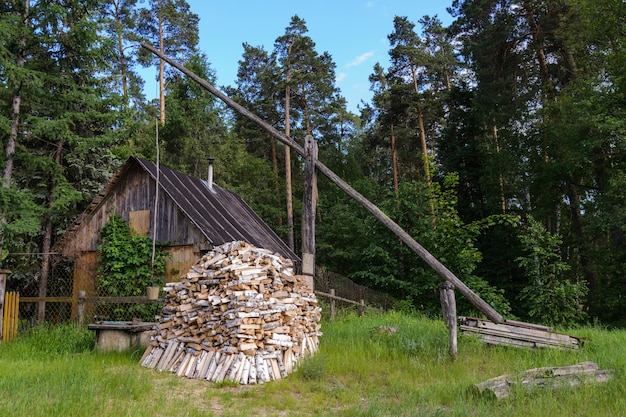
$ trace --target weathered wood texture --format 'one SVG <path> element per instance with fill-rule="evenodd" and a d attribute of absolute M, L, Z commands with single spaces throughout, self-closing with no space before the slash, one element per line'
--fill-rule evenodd
<path fill-rule="evenodd" d="M 2 334 L 2 342 L 9 342 L 17 336 L 19 317 L 19 293 L 15 292 L 6 292 L 4 299 L 4 307 L 2 325 L 3 323 Z"/>
<path fill-rule="evenodd" d="M 451 282 L 460 293 L 474 306 L 496 323 L 502 322 L 503 318 L 497 311 L 477 295 L 460 280 L 446 267 L 373 203 L 368 200 L 318 160 L 316 164 L 316 168 L 343 191 L 366 209 L 406 244 L 412 250 L 418 255 L 445 280 Z M 225 103 L 234 110 L 257 124 L 283 144 L 292 148 L 300 155 L 304 157 L 305 153 L 303 147 L 248 110 L 231 99 L 191 71 L 160 52 L 152 46 L 142 42 L 141 46 L 165 61 L 192 79 Z"/>
<path fill-rule="evenodd" d="M 74 256 L 75 252 L 97 251 L 99 232 L 113 214 L 118 214 L 129 222 L 131 216 L 149 221 L 154 205 L 156 182 L 142 169 L 137 164 L 121 175 L 114 184 L 97 206 L 93 208 L 90 216 L 85 216 L 84 221 L 75 231 L 74 237 L 63 246 L 64 253 L 69 256 Z M 195 227 L 172 199 L 160 197 L 159 212 L 160 221 L 157 230 L 156 240 L 162 242 L 168 242 L 172 245 L 207 245 L 206 239 L 199 230 Z M 140 225 L 143 232 L 148 233 L 149 224 Z"/>
<path fill-rule="evenodd" d="M 457 334 L 458 330 L 457 321 L 457 313 L 454 287 L 450 282 L 445 282 L 439 285 L 440 293 L 440 301 L 442 306 L 442 310 L 444 322 L 449 328 L 449 354 L 452 360 L 456 360 L 458 356 L 458 351 Z"/>
<path fill-rule="evenodd" d="M 550 328 L 533 324 L 514 321 L 508 321 L 498 324 L 487 320 L 470 317 L 459 317 L 460 328 L 463 333 L 478 336 L 487 344 L 506 345 L 510 346 L 536 348 L 547 347 L 578 350 L 581 343 L 579 339 L 570 335 L 552 332 Z"/>
<path fill-rule="evenodd" d="M 612 370 L 600 370 L 597 364 L 593 362 L 583 362 L 575 365 L 560 367 L 545 367 L 532 369 L 525 371 L 520 374 L 508 374 L 499 376 L 474 385 L 470 390 L 477 394 L 499 400 L 510 396 L 517 387 L 527 390 L 538 389 L 536 388 L 553 389 L 569 386 L 570 387 L 577 387 L 583 384 L 596 383 L 604 383 L 608 382 L 612 374 Z"/>
<path fill-rule="evenodd" d="M 3 339 L 3 327 L 4 305 L 6 285 L 6 275 L 11 272 L 7 270 L 0 270 L 0 343 Z"/>
<path fill-rule="evenodd" d="M 78 320 L 87 317 L 93 317 L 95 312 L 96 304 L 83 305 L 81 315 L 78 311 L 79 297 L 79 291 L 84 291 L 85 295 L 90 296 L 97 296 L 97 268 L 98 252 L 81 252 L 75 257 L 74 268 L 74 275 L 72 293 L 72 320 Z"/>
<path fill-rule="evenodd" d="M 262 383 L 285 377 L 295 368 L 303 357 L 314 354 L 318 346 L 320 312 L 315 295 L 302 276 L 294 274 L 291 261 L 269 251 L 257 248 L 244 242 L 236 241 L 213 248 L 192 267 L 181 282 L 169 283 L 165 285 L 166 299 L 153 340 L 140 361 L 143 366 L 161 371 L 168 370 L 180 376 L 217 382 L 229 380 L 247 384 Z"/>
<path fill-rule="evenodd" d="M 302 272 L 307 278 L 307 283 L 314 289 L 315 259 L 315 223 L 317 199 L 317 181 L 315 167 L 318 155 L 318 146 L 314 139 L 311 135 L 307 135 L 305 139 L 305 177 L 303 195 L 302 220 Z"/>

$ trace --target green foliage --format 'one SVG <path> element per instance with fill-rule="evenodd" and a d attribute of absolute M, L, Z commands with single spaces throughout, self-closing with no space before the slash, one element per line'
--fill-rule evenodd
<path fill-rule="evenodd" d="M 94 333 L 86 328 L 80 327 L 75 324 L 48 325 L 46 324 L 37 326 L 19 335 L 15 343 L 19 344 L 14 349 L 25 348 L 34 353 L 49 355 L 61 355 L 76 354 L 91 351 L 95 344 Z"/>
<path fill-rule="evenodd" d="M 558 235 L 549 233 L 544 226 L 533 218 L 529 218 L 525 233 L 520 235 L 520 239 L 527 255 L 518 258 L 518 262 L 528 275 L 529 283 L 518 296 L 526 305 L 528 317 L 536 321 L 550 325 L 569 326 L 579 323 L 586 317 L 580 306 L 587 292 L 587 286 L 584 281 L 572 282 L 565 273 L 571 269 L 569 265 L 561 260 L 559 253 L 559 248 L 562 242 Z"/>
<path fill-rule="evenodd" d="M 493 216 L 483 221 L 467 224 L 461 220 L 456 210 L 458 177 L 454 174 L 448 174 L 442 187 L 433 183 L 431 196 L 423 184 L 414 182 L 401 184 L 397 198 L 390 194 L 380 205 L 412 236 L 425 248 L 475 292 L 505 315 L 510 312 L 510 307 L 501 290 L 493 287 L 483 279 L 474 275 L 474 270 L 483 257 L 474 243 L 481 230 L 501 222 L 513 222 L 514 218 L 507 216 Z M 369 219 L 365 219 L 366 225 L 369 229 L 364 249 L 354 261 L 362 268 L 351 276 L 364 284 L 389 291 L 400 298 L 411 300 L 414 306 L 423 311 L 435 314 L 440 310 L 437 285 L 443 280 L 436 272 L 381 225 Z M 459 314 L 476 314 L 472 307 L 463 299 L 459 299 Z M 435 206 L 435 216 L 430 216 L 430 202 Z"/>
<path fill-rule="evenodd" d="M 0 224 L 0 235 L 6 242 L 20 235 L 28 235 L 33 236 L 38 232 L 41 226 L 41 216 L 43 213 L 43 208 L 36 204 L 34 196 L 26 190 L 20 189 L 16 187 L 0 187 L 0 212 L 6 221 Z"/>
<path fill-rule="evenodd" d="M 420 315 L 392 312 L 384 314 L 342 315 L 331 322 L 323 322 L 324 334 L 317 355 L 302 362 L 298 371 L 279 381 L 246 387 L 231 382 L 218 384 L 181 378 L 167 372 L 156 372 L 138 366 L 141 352 L 103 353 L 76 347 L 61 354 L 31 347 L 32 334 L 26 334 L 13 342 L 0 345 L 0 414 L 10 416 L 61 416 L 92 417 L 176 415 L 203 415 L 242 417 L 254 415 L 323 416 L 493 416 L 530 417 L 583 415 L 587 417 L 621 416 L 626 408 L 626 350 L 614 348 L 626 344 L 626 332 L 592 327 L 576 328 L 575 334 L 586 339 L 585 347 L 578 351 L 547 349 L 527 349 L 503 347 L 486 347 L 476 337 L 464 336 L 459 337 L 459 360 L 451 361 L 448 356 L 448 330 L 441 320 L 432 320 Z M 575 388 L 566 387 L 550 390 L 516 391 L 507 401 L 492 401 L 466 394 L 473 385 L 492 377 L 540 367 L 571 365 L 591 360 L 602 368 L 615 370 L 608 383 L 588 383 Z M 39 347 L 53 328 L 41 332 L 35 345 Z M 377 332 L 381 327 L 396 327 L 395 333 Z M 309 366 L 315 369 L 305 378 L 302 371 Z M 65 330 L 72 340 L 75 332 Z"/>
<path fill-rule="evenodd" d="M 98 271 L 99 275 L 98 286 L 101 295 L 121 297 L 126 296 L 144 296 L 146 287 L 155 285 L 159 286 L 163 285 L 165 278 L 165 261 L 169 255 L 162 249 L 163 245 L 159 243 L 155 244 L 154 264 L 152 264 L 152 239 L 133 233 L 126 222 L 120 215 L 113 215 L 103 227 L 100 234 L 101 243 L 98 249 L 100 255 Z M 119 306 L 115 308 L 115 319 L 128 319 L 128 316 L 133 314 L 137 317 L 143 317 L 147 320 L 153 320 L 156 306 L 138 304 L 129 307 Z"/>
<path fill-rule="evenodd" d="M 310 357 L 305 358 L 298 366 L 298 372 L 300 376 L 304 379 L 309 381 L 322 379 L 327 374 L 328 361 L 326 357 L 321 354 L 317 354 L 317 355 Z"/>

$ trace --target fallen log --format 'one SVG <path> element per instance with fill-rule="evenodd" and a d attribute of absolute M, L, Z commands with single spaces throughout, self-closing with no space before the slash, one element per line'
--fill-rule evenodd
<path fill-rule="evenodd" d="M 600 370 L 597 364 L 593 362 L 583 362 L 575 365 L 559 367 L 545 367 L 532 369 L 525 371 L 520 374 L 508 374 L 495 377 L 472 386 L 469 392 L 498 400 L 509 397 L 516 387 L 520 387 L 528 391 L 536 389 L 556 389 L 562 387 L 577 387 L 583 384 L 598 383 L 604 383 L 608 382 L 612 374 L 613 370 Z"/>

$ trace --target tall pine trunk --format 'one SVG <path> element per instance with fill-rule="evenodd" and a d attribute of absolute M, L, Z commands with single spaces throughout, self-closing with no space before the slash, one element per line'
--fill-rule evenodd
<path fill-rule="evenodd" d="M 123 26 L 121 21 L 120 8 L 120 3 L 116 1 L 115 6 L 115 14 L 116 30 L 119 56 L 123 95 L 126 109 L 129 109 L 130 103 L 128 88 L 128 76 L 127 72 L 125 55 L 124 51 L 122 30 Z"/>
<path fill-rule="evenodd" d="M 164 80 L 165 62 L 163 59 L 159 59 L 159 91 L 160 113 L 160 123 L 163 127 L 165 124 L 165 94 L 164 90 L 165 86 Z M 163 21 L 161 9 L 161 2 L 159 2 L 158 19 L 159 45 L 159 50 L 162 55 L 164 55 L 163 25 Z"/>
<path fill-rule="evenodd" d="M 14 156 L 18 139 L 21 114 L 21 104 L 22 100 L 21 93 L 21 82 L 15 89 L 12 99 L 12 108 L 10 134 L 5 146 L 5 163 L 2 186 L 6 188 L 10 188 L 13 181 L 13 176 Z M 26 36 L 24 32 L 21 37 L 19 42 L 20 46 L 17 58 L 17 64 L 18 70 L 23 69 L 25 62 Z M 29 0 L 24 0 L 24 12 L 22 18 L 25 29 L 29 26 Z M 4 243 L 4 237 L 0 232 L 0 257 L 2 254 Z M 7 221 L 3 214 L 0 214 L 0 224 L 5 225 Z"/>
<path fill-rule="evenodd" d="M 42 255 L 41 274 L 38 287 L 38 296 L 42 298 L 47 296 L 48 283 L 50 272 L 52 239 L 54 226 L 52 220 L 51 214 L 49 212 L 44 229 L 44 235 L 42 243 Z M 39 323 L 45 323 L 45 311 L 46 309 L 45 302 L 38 302 L 38 313 L 37 318 Z M 61 163 L 61 154 L 63 150 L 63 142 L 59 141 L 57 145 L 55 157 L 55 162 L 59 167 Z M 52 206 L 54 199 L 53 195 L 56 184 L 53 182 L 50 186 L 50 200 L 49 205 Z"/>
<path fill-rule="evenodd" d="M 593 302 L 597 302 L 598 292 L 598 277 L 585 231 L 580 199 L 580 195 L 576 185 L 581 182 L 571 173 L 566 176 L 567 182 L 565 193 L 569 201 L 569 209 L 579 257 L 585 279 L 589 285 L 590 292 L 589 299 Z M 547 55 L 542 42 L 538 35 L 543 32 L 547 32 L 545 28 L 540 27 L 534 17 L 534 8 L 526 11 L 534 36 L 533 40 L 536 45 L 536 53 L 539 64 L 539 71 L 541 78 L 544 97 L 547 103 L 551 105 L 556 103 L 557 97 L 555 85 L 550 75 Z M 559 51 L 563 60 L 562 64 L 566 69 L 570 77 L 570 82 L 578 77 L 578 69 L 573 55 L 566 45 L 560 44 Z M 559 155 L 565 155 L 565 142 L 559 132 L 555 136 L 555 147 Z M 544 162 L 548 163 L 549 159 L 546 147 L 544 151 Z M 556 15 L 560 12 L 549 9 L 547 13 Z M 549 28 L 554 31 L 561 28 Z"/>
<path fill-rule="evenodd" d="M 291 162 L 291 148 L 285 144 L 285 177 L 287 221 L 288 233 L 288 245 L 293 252 L 295 247 L 294 230 L 293 207 L 292 193 Z M 291 91 L 289 83 L 291 82 L 291 69 L 288 65 L 286 79 L 287 83 L 285 91 L 285 133 L 287 137 L 290 137 L 290 99 Z M 289 47 L 287 62 L 290 62 L 291 50 L 295 41 L 292 41 Z"/>

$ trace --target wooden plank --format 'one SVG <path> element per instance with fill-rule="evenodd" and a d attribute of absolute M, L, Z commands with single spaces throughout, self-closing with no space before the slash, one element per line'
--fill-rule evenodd
<path fill-rule="evenodd" d="M 475 334 L 482 338 L 486 343 L 495 344 L 504 344 L 512 346 L 537 347 L 557 347 L 573 349 L 579 349 L 580 342 L 578 338 L 568 335 L 549 331 L 547 327 L 543 326 L 529 326 L 525 323 L 520 325 L 503 324 L 499 324 L 480 319 L 468 317 L 459 317 L 461 331 L 468 333 Z"/>
<path fill-rule="evenodd" d="M 148 236 L 150 229 L 151 220 L 150 215 L 150 210 L 139 210 L 135 211 L 129 211 L 129 220 L 128 222 L 130 229 L 135 231 L 139 235 L 144 236 Z"/>
<path fill-rule="evenodd" d="M 481 323 L 477 326 L 469 325 L 464 325 L 465 329 L 468 330 L 476 329 L 480 333 L 497 335 L 549 344 L 562 345 L 578 345 L 578 339 L 564 334 L 520 328 L 513 326 L 509 326 L 497 325 L 493 323 Z"/>

